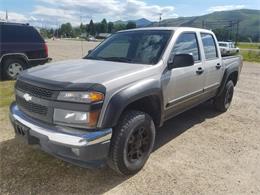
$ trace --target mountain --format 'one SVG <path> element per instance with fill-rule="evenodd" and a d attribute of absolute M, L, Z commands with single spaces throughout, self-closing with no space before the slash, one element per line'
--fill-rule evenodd
<path fill-rule="evenodd" d="M 145 18 L 143 18 L 133 21 L 135 22 L 137 27 L 144 27 L 150 25 L 152 22 Z"/>
<path fill-rule="evenodd" d="M 144 27 L 148 26 L 152 24 L 152 22 L 145 18 L 140 18 L 142 19 L 134 20 L 123 21 L 121 20 L 115 21 L 114 24 L 127 24 L 128 22 L 132 22 L 136 23 L 136 26 L 139 27 Z"/>
<path fill-rule="evenodd" d="M 257 41 L 260 41 L 260 10 L 241 9 L 241 10 L 224 11 L 216 12 L 209 14 L 200 16 L 188 17 L 183 17 L 168 19 L 164 20 L 160 22 L 160 26 L 183 26 L 203 28 L 212 29 L 212 30 L 217 29 L 229 29 L 231 30 L 230 26 L 232 26 L 234 32 L 237 27 L 236 22 L 239 21 L 239 36 L 245 39 L 250 38 Z M 149 26 L 159 26 L 159 22 L 154 22 Z"/>

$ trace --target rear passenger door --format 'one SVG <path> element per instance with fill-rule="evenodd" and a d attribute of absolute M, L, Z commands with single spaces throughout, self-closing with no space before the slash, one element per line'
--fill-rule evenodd
<path fill-rule="evenodd" d="M 220 54 L 219 54 L 217 45 L 216 40 L 212 34 L 206 33 L 201 33 L 202 46 L 204 49 L 204 54 L 203 59 L 205 66 L 205 76 L 206 74 L 205 82 L 205 86 L 204 90 L 207 91 L 216 90 L 219 86 L 222 78 L 224 67 L 222 66 L 222 62 Z"/>

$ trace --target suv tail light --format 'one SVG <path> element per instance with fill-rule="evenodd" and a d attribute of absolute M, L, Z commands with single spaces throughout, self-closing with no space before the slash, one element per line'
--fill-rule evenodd
<path fill-rule="evenodd" d="M 46 57 L 48 57 L 48 47 L 46 43 L 44 43 L 44 48 Z"/>

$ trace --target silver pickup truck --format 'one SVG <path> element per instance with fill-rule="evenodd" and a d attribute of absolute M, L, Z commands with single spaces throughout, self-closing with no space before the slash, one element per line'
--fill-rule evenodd
<path fill-rule="evenodd" d="M 224 112 L 229 108 L 233 95 L 234 87 L 237 83 L 242 66 L 241 56 L 222 58 L 220 52 L 215 35 L 211 31 L 193 28 L 155 27 L 157 28 L 142 28 L 117 32 L 103 42 L 82 59 L 57 62 L 25 70 L 18 78 L 15 87 L 16 100 L 10 107 L 10 118 L 15 130 L 16 137 L 24 140 L 29 144 L 35 144 L 40 146 L 42 150 L 66 161 L 85 167 L 99 167 L 106 164 L 119 173 L 127 175 L 136 173 L 144 166 L 153 148 L 157 128 L 163 125 L 165 121 L 207 100 L 213 100 L 217 110 Z"/>

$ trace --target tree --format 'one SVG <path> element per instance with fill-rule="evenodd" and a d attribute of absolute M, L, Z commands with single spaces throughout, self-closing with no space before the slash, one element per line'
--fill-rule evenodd
<path fill-rule="evenodd" d="M 126 29 L 126 25 L 122 23 L 118 23 L 120 24 L 114 24 L 113 27 L 114 25 L 114 30 L 117 31 L 118 31 Z"/>
<path fill-rule="evenodd" d="M 106 19 L 104 19 L 101 21 L 100 32 L 101 33 L 107 33 L 108 27 Z"/>
<path fill-rule="evenodd" d="M 74 36 L 73 33 L 72 25 L 69 23 L 64 23 L 66 24 L 62 24 L 60 30 L 61 35 L 63 35 L 65 37 L 73 37 Z"/>
<path fill-rule="evenodd" d="M 131 22 L 131 21 L 127 23 L 126 28 L 127 29 L 131 29 L 136 28 L 136 23 L 135 22 Z"/>
<path fill-rule="evenodd" d="M 95 26 L 92 19 L 91 18 L 89 25 L 87 25 L 87 30 L 88 34 L 93 35 L 91 36 L 95 36 L 96 33 Z"/>
<path fill-rule="evenodd" d="M 108 28 L 107 32 L 110 33 L 114 32 L 113 31 L 113 26 L 114 26 L 113 22 L 109 22 L 108 24 Z"/>
<path fill-rule="evenodd" d="M 234 42 L 235 38 L 235 33 L 234 33 L 227 29 L 221 28 L 217 29 L 214 29 L 213 32 L 214 32 L 216 36 L 219 41 L 226 41 L 233 40 Z"/>

